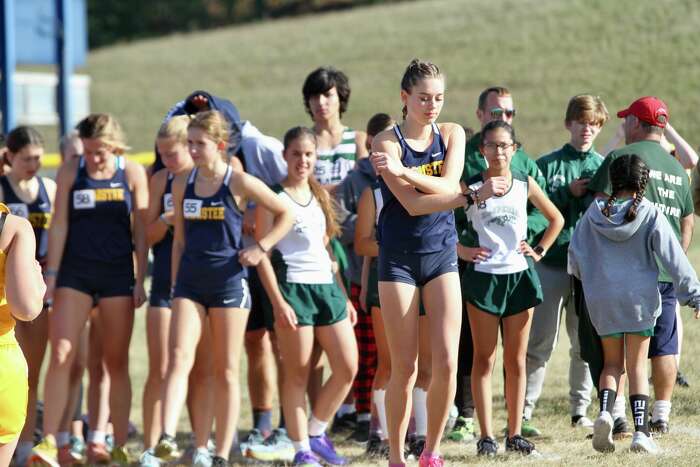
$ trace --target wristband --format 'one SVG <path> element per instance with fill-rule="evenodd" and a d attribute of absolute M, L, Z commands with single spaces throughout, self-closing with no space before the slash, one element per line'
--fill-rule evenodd
<path fill-rule="evenodd" d="M 269 251 L 263 247 L 259 241 L 256 241 L 256 244 L 260 250 L 264 253 L 266 253 Z"/>
<path fill-rule="evenodd" d="M 167 221 L 165 217 L 165 213 L 162 213 L 159 217 L 159 218 L 165 225 L 169 227 L 171 226 L 169 222 Z"/>
<path fill-rule="evenodd" d="M 43 276 L 46 277 L 56 277 L 58 273 L 59 272 L 55 269 L 47 269 L 43 272 Z"/>

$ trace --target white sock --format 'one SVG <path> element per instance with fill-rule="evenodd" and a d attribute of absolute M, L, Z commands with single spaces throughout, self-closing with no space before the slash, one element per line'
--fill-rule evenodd
<path fill-rule="evenodd" d="M 312 415 L 309 421 L 308 428 L 309 436 L 319 436 L 323 435 L 328 425 L 328 422 L 324 422 L 319 420 L 314 416 Z"/>
<path fill-rule="evenodd" d="M 342 404 L 336 413 L 337 418 L 338 417 L 342 417 L 343 415 L 355 413 L 356 411 L 354 404 Z"/>
<path fill-rule="evenodd" d="M 653 405 L 652 411 L 651 420 L 655 422 L 661 420 L 668 422 L 669 421 L 672 403 L 670 401 L 660 400 L 656 400 Z"/>
<path fill-rule="evenodd" d="M 373 399 L 377 412 L 381 434 L 380 435 L 380 439 L 384 440 L 388 438 L 388 427 L 386 413 L 385 398 L 386 394 L 386 390 L 382 389 L 378 389 L 373 392 Z"/>
<path fill-rule="evenodd" d="M 106 433 L 103 431 L 90 431 L 88 434 L 88 443 L 106 444 L 105 443 L 106 437 Z"/>
<path fill-rule="evenodd" d="M 69 444 L 70 440 L 70 436 L 69 432 L 63 431 L 57 433 L 56 438 L 56 444 L 59 448 Z"/>
<path fill-rule="evenodd" d="M 298 441 L 292 441 L 293 446 L 295 450 L 295 452 L 306 451 L 311 451 L 309 439 L 305 437 L 305 439 Z"/>
<path fill-rule="evenodd" d="M 17 446 L 15 452 L 16 465 L 25 465 L 30 455 L 33 448 L 33 442 L 29 441 L 20 441 Z"/>
<path fill-rule="evenodd" d="M 611 414 L 614 420 L 618 418 L 626 418 L 626 399 L 623 394 L 617 396 L 613 409 Z"/>
<path fill-rule="evenodd" d="M 416 436 L 427 436 L 427 392 L 423 389 L 416 387 L 412 390 L 413 400 L 413 412 L 415 421 Z"/>

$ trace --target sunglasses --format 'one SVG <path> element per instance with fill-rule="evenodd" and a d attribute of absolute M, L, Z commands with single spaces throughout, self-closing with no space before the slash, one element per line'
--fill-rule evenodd
<path fill-rule="evenodd" d="M 499 143 L 501 144 L 493 143 L 487 143 L 483 145 L 484 149 L 490 152 L 506 152 L 507 150 L 517 146 L 517 143 Z"/>
<path fill-rule="evenodd" d="M 496 118 L 500 118 L 503 114 L 504 116 L 504 113 L 507 118 L 512 118 L 516 115 L 516 110 L 514 109 L 506 109 L 500 108 L 496 107 L 498 108 L 492 108 L 490 111 L 491 117 L 495 119 Z"/>

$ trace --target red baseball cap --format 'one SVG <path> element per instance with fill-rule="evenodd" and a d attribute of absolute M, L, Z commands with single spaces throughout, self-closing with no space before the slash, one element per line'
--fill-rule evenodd
<path fill-rule="evenodd" d="M 616 114 L 620 118 L 624 118 L 630 115 L 634 116 L 650 125 L 656 126 L 664 128 L 669 120 L 669 113 L 667 105 L 659 98 L 651 96 L 647 96 L 638 99 L 631 104 L 628 108 L 620 111 Z"/>

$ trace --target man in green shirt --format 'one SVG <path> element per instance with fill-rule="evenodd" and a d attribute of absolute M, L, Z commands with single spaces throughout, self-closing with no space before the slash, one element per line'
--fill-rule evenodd
<path fill-rule="evenodd" d="M 544 299 L 542 303 L 536 307 L 530 331 L 527 353 L 527 380 L 523 418 L 529 420 L 541 393 L 545 377 L 546 366 L 557 343 L 563 310 L 566 309 L 566 328 L 571 342 L 569 374 L 569 393 L 571 422 L 573 427 L 592 428 L 593 422 L 585 415 L 591 402 L 592 383 L 588 365 L 582 360 L 578 336 L 578 319 L 575 312 L 571 279 L 567 271 L 568 246 L 574 229 L 587 207 L 587 184 L 603 162 L 603 157 L 594 150 L 593 143 L 609 116 L 606 108 L 600 97 L 584 94 L 575 96 L 568 103 L 564 124 L 570 135 L 569 142 L 559 149 L 541 157 L 536 161 L 546 180 L 546 193 L 564 217 L 565 225 L 555 242 L 535 266 L 541 281 Z"/>
<path fill-rule="evenodd" d="M 455 402 L 459 414 L 453 430 L 448 434 L 448 438 L 455 441 L 471 441 L 474 437 L 473 412 L 474 411 L 470 381 L 472 357 L 472 345 L 471 332 L 465 310 L 462 322 Z M 512 125 L 515 114 L 512 95 L 507 88 L 495 86 L 486 89 L 479 95 L 476 116 L 482 128 L 492 120 L 502 120 Z M 460 261 L 460 271 L 464 270 L 467 262 L 471 261 L 479 251 L 476 240 L 469 232 L 465 211 L 460 208 L 455 210 L 455 223 L 459 239 L 457 250 Z M 464 168 L 461 179 L 466 184 L 471 178 L 487 169 L 486 161 L 479 151 L 480 133 L 476 133 L 466 143 Z M 545 181 L 536 163 L 519 147 L 513 157 L 511 163 L 511 169 L 533 177 L 544 190 Z M 536 210 L 528 216 L 528 240 L 545 230 L 548 221 Z M 524 423 L 522 427 L 522 435 L 529 436 L 538 434 L 532 432 L 528 424 Z"/>
<path fill-rule="evenodd" d="M 639 99 L 617 114 L 619 118 L 625 118 L 624 127 L 626 146 L 610 153 L 587 187 L 592 193 L 607 194 L 611 192 L 608 169 L 612 160 L 624 154 L 636 154 L 646 163 L 650 171 L 645 197 L 655 205 L 667 218 L 684 250 L 688 248 L 691 240 L 694 221 L 693 204 L 687 175 L 680 164 L 659 144 L 670 115 L 666 104 L 658 98 L 647 96 Z M 652 431 L 667 432 L 671 406 L 671 398 L 676 378 L 677 368 L 675 356 L 678 352 L 678 338 L 676 324 L 676 307 L 678 306 L 670 276 L 660 267 L 658 280 L 662 303 L 662 311 L 656 323 L 649 347 L 649 354 L 652 364 L 652 377 L 656 401 L 653 406 L 650 427 Z M 579 332 L 582 343 L 588 341 L 581 349 L 589 348 L 591 359 L 584 355 L 590 365 L 593 378 L 596 384 L 602 367 L 602 352 L 591 345 L 597 341 L 595 330 L 582 316 Z"/>

